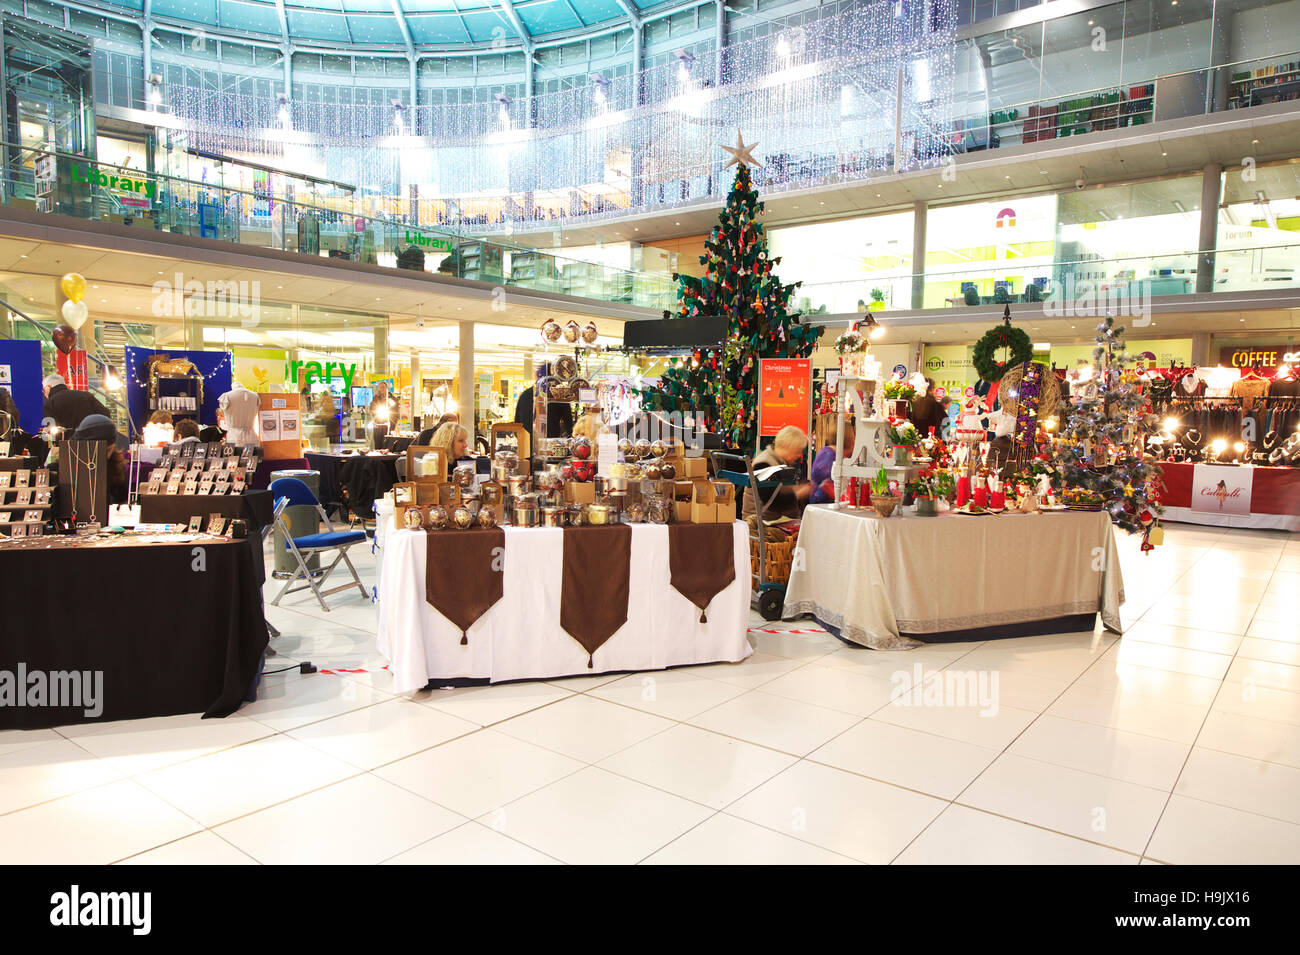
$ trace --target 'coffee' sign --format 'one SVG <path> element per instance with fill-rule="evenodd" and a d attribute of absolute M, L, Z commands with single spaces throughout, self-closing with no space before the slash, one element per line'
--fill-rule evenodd
<path fill-rule="evenodd" d="M 1249 368 L 1258 367 L 1266 369 L 1274 369 L 1282 364 L 1294 361 L 1295 357 L 1290 348 L 1283 346 L 1245 346 L 1241 347 L 1221 349 L 1219 364 L 1227 367 L 1240 368 Z"/>

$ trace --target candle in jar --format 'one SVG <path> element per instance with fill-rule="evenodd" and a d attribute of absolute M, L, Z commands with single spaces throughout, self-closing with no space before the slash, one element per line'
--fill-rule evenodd
<path fill-rule="evenodd" d="M 958 478 L 957 487 L 957 506 L 960 507 L 965 505 L 971 498 L 971 477 L 964 475 Z"/>
<path fill-rule="evenodd" d="M 972 495 L 972 502 L 975 507 L 982 508 L 988 506 L 988 492 L 987 487 L 981 484 L 980 486 L 973 488 Z"/>

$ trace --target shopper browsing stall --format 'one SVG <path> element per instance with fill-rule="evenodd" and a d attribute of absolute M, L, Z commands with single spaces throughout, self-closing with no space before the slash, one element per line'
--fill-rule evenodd
<path fill-rule="evenodd" d="M 808 444 L 808 436 L 796 426 L 790 425 L 779 430 L 772 444 L 755 456 L 752 463 L 755 471 L 768 467 L 796 467 L 805 455 Z M 797 518 L 812 496 L 812 485 L 806 482 L 779 488 L 771 504 L 763 508 L 774 517 Z M 746 518 L 755 513 L 752 489 L 746 488 L 742 505 L 742 516 Z"/>
<path fill-rule="evenodd" d="M 66 431 L 74 431 L 88 415 L 110 416 L 109 410 L 97 399 L 87 391 L 76 391 L 68 388 L 62 375 L 52 374 L 43 379 L 43 387 L 45 395 L 44 416 Z"/>

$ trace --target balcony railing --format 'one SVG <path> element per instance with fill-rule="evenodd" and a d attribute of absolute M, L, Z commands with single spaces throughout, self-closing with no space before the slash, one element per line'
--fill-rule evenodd
<path fill-rule="evenodd" d="M 1198 293 L 1230 293 L 1300 286 L 1300 247 L 1300 243 L 1223 249 L 1206 252 L 1174 251 L 1136 256 L 1027 263 L 1022 260 L 974 267 L 938 266 L 924 273 L 912 273 L 909 266 L 876 272 L 850 281 L 803 284 L 796 293 L 796 304 L 806 314 L 844 314 L 868 310 L 888 312 L 911 309 L 919 291 L 919 307 L 929 309 L 1006 304 L 1027 304 L 1041 307 L 1046 317 L 1075 315 L 1090 316 L 1104 313 L 1109 307 L 1135 314 L 1148 306 L 1152 297 Z M 876 291 L 884 294 L 878 302 Z"/>
<path fill-rule="evenodd" d="M 351 210 L 352 200 L 338 199 L 333 208 L 89 160 L 81 157 L 3 143 L 10 158 L 3 166 L 3 203 L 12 207 L 164 232 L 321 257 L 338 258 L 409 271 L 441 274 L 514 288 L 560 293 L 591 300 L 657 309 L 670 307 L 676 288 L 669 274 L 624 269 L 439 229 L 408 224 L 397 217 L 371 217 Z"/>

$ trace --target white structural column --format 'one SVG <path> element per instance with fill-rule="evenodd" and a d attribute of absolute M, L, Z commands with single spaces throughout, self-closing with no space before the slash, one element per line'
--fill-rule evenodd
<path fill-rule="evenodd" d="M 1200 212 L 1196 290 L 1199 294 L 1212 292 L 1216 258 L 1215 251 L 1217 243 L 1217 221 L 1221 196 L 1222 166 L 1214 162 L 1204 166 Z"/>
<path fill-rule="evenodd" d="M 474 368 L 474 324 L 470 322 L 459 322 L 459 333 L 458 410 L 461 424 L 470 430 L 471 440 L 476 431 L 475 379 Z"/>
<path fill-rule="evenodd" d="M 927 229 L 927 204 L 923 199 L 914 203 L 914 213 L 912 263 L 911 267 L 912 277 L 910 308 L 915 309 L 923 308 L 925 281 L 925 272 Z"/>
<path fill-rule="evenodd" d="M 715 50 L 714 83 L 715 89 L 720 88 L 723 81 L 723 54 L 726 44 L 726 9 L 725 0 L 715 0 Z"/>

